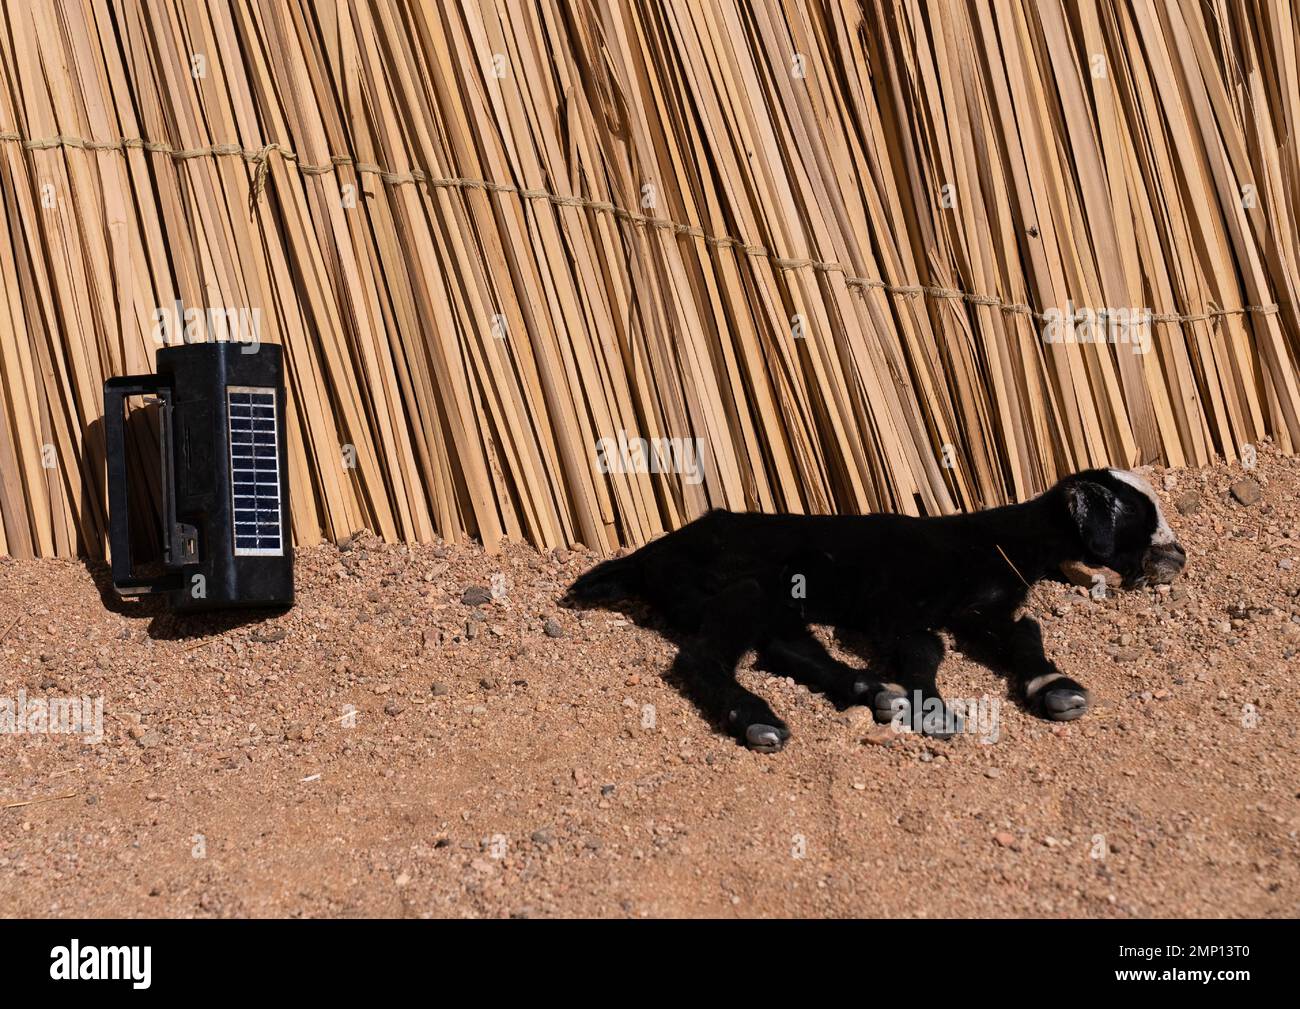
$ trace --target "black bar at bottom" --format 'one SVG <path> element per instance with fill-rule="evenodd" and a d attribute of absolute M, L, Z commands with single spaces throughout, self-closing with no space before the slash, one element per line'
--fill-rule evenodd
<path fill-rule="evenodd" d="M 815 997 L 858 986 L 862 1001 L 887 996 L 1068 993 L 1073 996 L 1104 992 L 1211 992 L 1218 998 L 1261 983 L 1276 991 L 1290 978 L 1295 922 L 1238 920 L 1172 921 L 649 921 L 633 923 L 443 921 L 213 921 L 140 921 L 0 921 L 0 952 L 6 997 L 20 993 L 142 996 L 275 994 L 344 996 L 403 990 L 459 992 L 457 999 L 496 998 L 515 985 L 530 998 L 591 994 L 612 1001 L 634 991 L 638 999 L 688 988 L 696 998 L 713 988 L 723 998 Z"/>

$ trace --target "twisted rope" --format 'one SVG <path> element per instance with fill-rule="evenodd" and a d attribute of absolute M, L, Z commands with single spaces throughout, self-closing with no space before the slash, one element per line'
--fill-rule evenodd
<path fill-rule="evenodd" d="M 257 206 L 265 190 L 272 152 L 293 163 L 302 175 L 322 175 L 348 166 L 358 175 L 373 175 L 386 185 L 418 184 L 433 189 L 477 190 L 607 214 L 633 225 L 701 240 L 709 248 L 729 248 L 748 255 L 768 259 L 775 268 L 785 270 L 810 269 L 816 272 L 841 273 L 847 286 L 861 290 L 877 290 L 904 297 L 923 296 L 938 300 L 958 300 L 971 305 L 998 309 L 1007 314 L 1027 316 L 1043 323 L 1054 319 L 1022 302 L 1007 302 L 997 297 L 937 286 L 892 284 L 882 279 L 850 275 L 841 263 L 813 258 L 786 258 L 761 245 L 729 236 L 713 236 L 701 228 L 635 212 L 608 202 L 468 177 L 438 177 L 419 169 L 395 173 L 374 162 L 359 162 L 349 156 L 332 156 L 327 162 L 315 164 L 302 161 L 296 151 L 273 142 L 256 149 L 235 144 L 215 144 L 197 148 L 182 148 L 138 137 L 113 140 L 99 140 L 63 135 L 30 140 L 15 132 L 0 132 L 0 142 L 16 142 L 29 152 L 61 148 L 94 151 L 118 151 L 137 150 L 166 155 L 179 162 L 202 157 L 238 156 L 255 167 L 250 193 L 250 208 Z M 1234 315 L 1272 315 L 1280 311 L 1277 303 L 1183 313 L 1151 313 L 1146 317 L 1153 323 L 1180 324 L 1217 320 Z"/>

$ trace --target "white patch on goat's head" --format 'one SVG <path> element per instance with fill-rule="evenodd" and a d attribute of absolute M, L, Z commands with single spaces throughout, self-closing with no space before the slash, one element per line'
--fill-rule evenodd
<path fill-rule="evenodd" d="M 1157 520 L 1157 526 L 1152 536 L 1151 545 L 1156 546 L 1168 545 L 1176 542 L 1175 537 L 1164 516 L 1158 499 L 1154 490 L 1148 482 L 1133 472 L 1110 468 L 1109 472 L 1117 479 L 1131 486 L 1147 496 L 1155 509 Z"/>

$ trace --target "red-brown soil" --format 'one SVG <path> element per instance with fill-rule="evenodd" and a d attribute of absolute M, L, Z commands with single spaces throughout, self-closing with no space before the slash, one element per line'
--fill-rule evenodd
<path fill-rule="evenodd" d="M 104 741 L 46 734 L 0 735 L 0 914 L 28 916 L 1003 916 L 1294 916 L 1300 908 L 1300 753 L 1295 671 L 1300 661 L 1300 463 L 1263 447 L 1257 466 L 1149 474 L 1191 559 L 1173 591 L 1141 590 L 1096 601 L 1068 585 L 1040 584 L 1029 602 L 1063 671 L 1091 687 L 1094 710 L 1069 726 L 1039 722 L 1005 699 L 1003 682 L 961 655 L 949 655 L 940 679 L 947 697 L 1001 700 L 998 742 L 897 736 L 783 679 L 741 672 L 788 720 L 795 736 L 780 755 L 755 755 L 715 733 L 663 679 L 673 646 L 615 613 L 559 610 L 562 588 L 596 558 L 582 551 L 548 555 L 517 545 L 491 557 L 475 545 L 399 548 L 362 535 L 343 552 L 332 545 L 298 552 L 298 605 L 262 623 L 217 616 L 185 620 L 104 602 L 93 571 L 78 561 L 0 562 L 0 697 L 103 696 Z M 461 601 L 467 587 L 491 585 L 502 574 L 505 595 L 476 608 Z M 1241 505 L 1228 488 L 1246 477 L 1263 489 L 1260 501 Z"/>

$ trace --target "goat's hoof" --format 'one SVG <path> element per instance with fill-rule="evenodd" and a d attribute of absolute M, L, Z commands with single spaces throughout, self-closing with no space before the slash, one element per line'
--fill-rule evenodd
<path fill-rule="evenodd" d="M 905 730 L 911 730 L 935 739 L 945 740 L 961 734 L 965 730 L 962 716 L 939 700 L 939 710 L 933 710 L 935 697 L 926 698 L 919 714 L 914 710 L 912 698 L 894 685 L 886 685 L 878 690 L 873 699 L 873 709 L 876 721 L 881 724 L 892 724 Z"/>
<path fill-rule="evenodd" d="M 1075 720 L 1085 714 L 1088 709 L 1088 692 L 1080 685 L 1071 681 L 1056 681 L 1044 689 L 1036 699 L 1040 715 L 1050 720 L 1061 721 Z"/>
<path fill-rule="evenodd" d="M 875 680 L 864 678 L 860 678 L 853 681 L 847 695 L 843 700 L 845 706 L 866 706 L 872 708 L 877 720 L 880 720 L 880 706 L 877 702 L 877 698 L 883 691 L 882 684 Z"/>
<path fill-rule="evenodd" d="M 910 698 L 899 689 L 889 686 L 878 689 L 873 698 L 872 703 L 875 720 L 880 724 L 900 723 L 910 726 L 912 722 L 912 707 Z"/>
<path fill-rule="evenodd" d="M 750 749 L 763 753 L 775 753 L 782 749 L 785 741 L 790 735 L 790 731 L 783 726 L 776 726 L 760 723 L 754 723 L 747 726 L 745 733 L 745 743 Z"/>
<path fill-rule="evenodd" d="M 1069 690 L 1052 690 L 1045 694 L 1042 702 L 1044 711 L 1049 719 L 1059 721 L 1067 721 L 1076 719 L 1085 714 L 1088 708 L 1087 694 Z"/>
<path fill-rule="evenodd" d="M 962 717 L 945 704 L 941 711 L 923 713 L 921 730 L 924 735 L 935 739 L 946 740 L 962 734 L 964 730 L 964 721 Z"/>
<path fill-rule="evenodd" d="M 737 741 L 758 752 L 774 753 L 780 750 L 791 734 L 783 722 L 764 701 L 753 698 L 739 703 L 727 711 L 725 718 L 726 729 Z"/>

